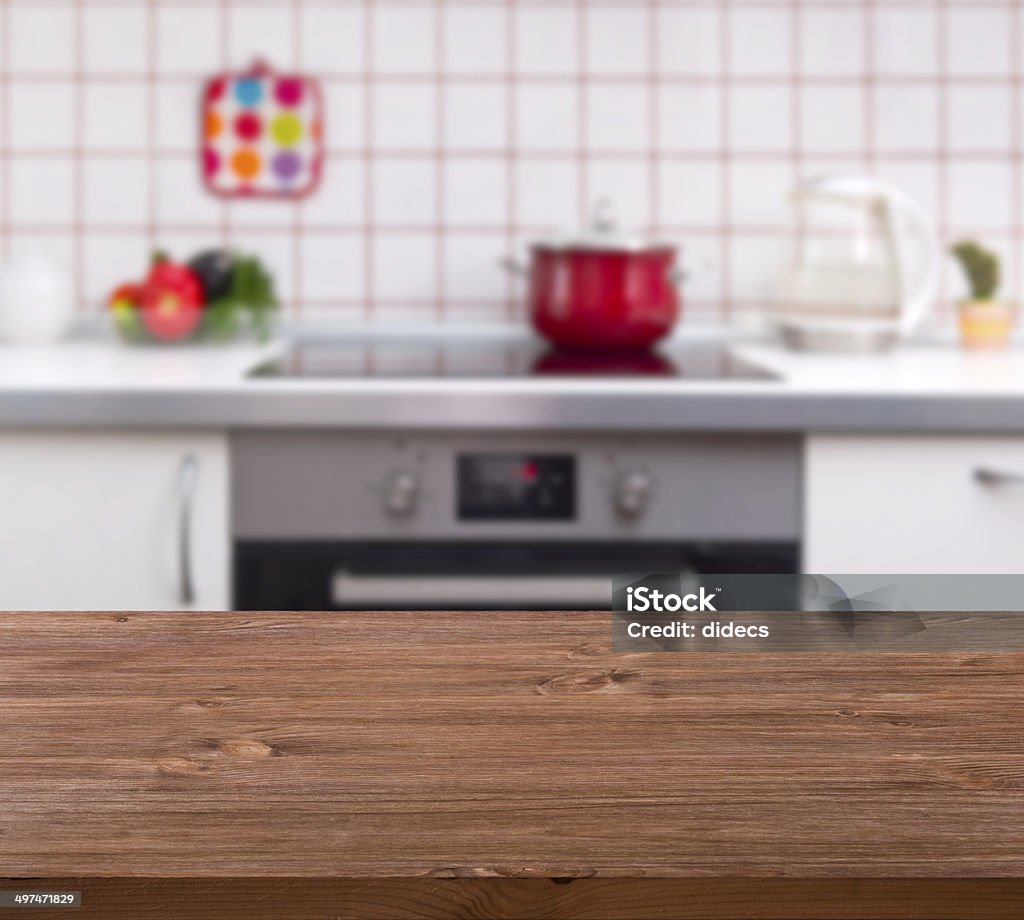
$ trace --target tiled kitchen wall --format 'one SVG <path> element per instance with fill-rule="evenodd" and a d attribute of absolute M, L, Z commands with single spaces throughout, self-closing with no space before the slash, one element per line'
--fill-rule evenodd
<path fill-rule="evenodd" d="M 766 300 L 779 254 L 783 195 L 800 175 L 865 169 L 896 181 L 931 209 L 945 238 L 975 233 L 1005 254 L 1012 291 L 1021 289 L 1024 2 L 990 0 L 299 0 L 0 0 L 0 252 L 41 242 L 74 271 L 86 306 L 95 306 L 116 281 L 140 272 L 149 250 L 158 245 L 180 255 L 223 241 L 262 253 L 276 271 L 292 310 L 329 309 L 343 317 L 491 319 L 517 315 L 520 292 L 496 264 L 532 236 L 581 223 L 598 197 L 613 198 L 623 224 L 677 239 L 685 246 L 691 315 L 708 318 Z M 328 157 L 322 190 L 302 203 L 218 201 L 201 190 L 196 163 L 197 92 L 203 78 L 227 67 L 242 67 L 258 54 L 279 68 L 298 68 L 323 79 Z M 956 293 L 951 272 L 944 294 Z"/>

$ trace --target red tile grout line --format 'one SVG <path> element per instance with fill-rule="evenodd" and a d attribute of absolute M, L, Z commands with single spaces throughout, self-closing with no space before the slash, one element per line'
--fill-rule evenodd
<path fill-rule="evenodd" d="M 787 86 L 795 82 L 792 73 L 733 74 L 729 77 L 735 86 Z M 649 78 L 645 73 L 631 74 L 627 73 L 587 72 L 586 79 L 590 86 L 645 85 Z M 1010 85 L 1012 77 L 993 74 L 946 74 L 946 83 L 960 86 L 995 87 Z M 516 76 L 518 84 L 563 86 L 578 84 L 579 76 L 574 73 L 523 73 Z M 659 78 L 666 85 L 717 85 L 721 76 L 696 72 L 663 72 Z M 898 86 L 933 86 L 937 80 L 932 73 L 911 74 L 880 72 L 874 75 L 878 80 Z M 823 86 L 859 86 L 863 76 L 846 74 L 805 73 L 802 77 L 803 82 Z M 146 79 L 146 72 L 132 73 L 90 71 L 88 82 L 115 85 L 135 85 Z M 475 86 L 484 83 L 500 84 L 503 78 L 500 72 L 460 73 L 446 73 L 445 79 L 448 84 Z M 70 76 L 69 71 L 59 70 L 50 72 L 39 71 L 9 78 L 12 83 L 68 83 Z M 416 85 L 431 77 L 431 73 L 398 73 L 376 72 L 373 77 L 376 83 Z M 171 85 L 179 84 L 192 85 L 207 77 L 210 73 L 160 73 L 160 82 Z M 322 72 L 318 75 L 327 83 L 361 84 L 365 79 L 363 72 Z M 226 6 L 230 0 L 219 0 Z"/>
<path fill-rule="evenodd" d="M 7 259 L 11 254 L 11 217 L 10 210 L 11 188 L 11 158 L 8 153 L 11 123 L 10 112 L 10 84 L 9 63 L 12 44 L 11 35 L 11 19 L 7 0 L 0 0 L 0 144 L 4 145 L 0 152 L 0 256 Z"/>
<path fill-rule="evenodd" d="M 518 47 L 516 30 L 518 23 L 516 0 L 505 0 L 506 62 L 505 89 L 506 113 L 506 145 L 503 153 L 506 163 L 506 224 L 505 241 L 507 257 L 514 258 L 516 253 L 518 212 L 517 202 L 518 192 L 518 183 L 516 147 L 518 111 L 517 107 L 516 76 Z M 507 315 L 510 320 L 518 316 L 516 278 L 510 273 L 506 281 Z"/>
<path fill-rule="evenodd" d="M 291 259 L 292 265 L 291 308 L 300 315 L 304 307 L 305 287 L 303 273 L 304 225 L 301 197 L 291 202 Z M 293 74 L 304 73 L 304 47 L 302 29 L 304 19 L 302 0 L 290 0 L 292 37 Z"/>
<path fill-rule="evenodd" d="M 956 151 L 957 161 L 988 163 L 1012 163 L 1019 160 L 1024 161 L 1024 152 L 979 149 Z M 73 148 L 21 148 L 15 149 L 0 147 L 0 154 L 14 159 L 69 159 Z M 731 160 L 754 163 L 774 163 L 787 161 L 793 156 L 789 149 L 777 150 L 751 151 L 730 151 Z M 933 163 L 936 155 L 935 150 L 880 150 L 875 146 L 873 156 L 883 155 L 886 160 L 913 163 Z M 719 160 L 719 153 L 715 151 L 661 149 L 657 152 L 661 159 L 679 162 L 706 162 Z M 577 159 L 577 151 L 518 149 L 514 154 L 517 159 L 560 162 Z M 646 162 L 651 155 L 647 149 L 633 151 L 592 149 L 587 151 L 591 158 L 627 162 Z M 149 151 L 136 148 L 93 148 L 88 149 L 88 157 L 94 159 L 148 159 Z M 429 160 L 434 154 L 434 149 L 380 149 L 375 150 L 376 160 Z M 446 152 L 447 159 L 478 159 L 483 160 L 506 159 L 506 150 L 449 148 Z M 194 159 L 195 149 L 158 148 L 151 152 L 159 159 Z M 344 160 L 360 159 L 365 155 L 362 148 L 329 149 L 325 152 L 329 158 Z M 849 150 L 817 151 L 813 153 L 814 159 L 846 162 L 852 157 Z"/>
<path fill-rule="evenodd" d="M 587 0 L 576 0 L 576 35 L 577 71 L 575 75 L 577 90 L 577 175 L 579 223 L 583 226 L 589 225 L 591 213 L 591 204 L 589 200 L 589 154 L 587 145 L 589 130 L 589 90 L 590 76 L 588 70 L 588 29 Z"/>
<path fill-rule="evenodd" d="M 652 237 L 660 233 L 661 215 L 661 173 L 659 152 L 660 124 L 660 72 L 661 62 L 659 48 L 660 5 L 658 0 L 649 0 L 647 9 L 648 25 L 647 37 L 649 48 L 650 66 L 648 70 L 648 153 L 649 231 Z"/>
<path fill-rule="evenodd" d="M 940 249 L 944 250 L 948 244 L 949 231 L 948 220 L 949 145 L 948 78 L 948 18 L 949 0 L 936 0 L 935 12 L 936 18 L 936 54 L 938 69 L 936 81 L 938 86 L 937 114 L 939 145 L 936 152 L 937 170 L 937 223 Z M 947 274 L 945 270 L 945 262 L 940 257 L 939 282 L 939 317 L 944 320 L 949 316 L 947 300 L 949 295 Z"/>
<path fill-rule="evenodd" d="M 219 30 L 221 71 L 227 73 L 232 66 L 229 35 L 230 25 L 229 4 L 230 0 L 219 0 L 218 9 L 218 24 Z M 232 205 L 229 199 L 224 199 L 219 203 L 220 221 L 219 234 L 222 246 L 227 247 L 232 241 L 232 220 L 233 212 Z"/>
<path fill-rule="evenodd" d="M 363 88 L 364 99 L 363 202 L 364 209 L 362 231 L 364 254 L 364 317 L 368 319 L 373 317 L 375 310 L 375 286 L 374 282 L 375 260 L 374 198 L 373 189 L 374 170 L 373 165 L 375 153 L 373 144 L 374 120 L 374 109 L 373 105 L 374 87 L 373 56 L 374 28 L 373 12 L 375 0 L 363 0 L 364 31 L 363 38 L 364 59 Z"/>
<path fill-rule="evenodd" d="M 873 173 L 876 168 L 876 147 L 875 138 L 876 108 L 875 39 L 876 17 L 875 0 L 864 0 L 862 21 L 863 37 L 862 113 L 863 153 L 865 168 L 868 173 Z"/>
<path fill-rule="evenodd" d="M 791 131 L 790 142 L 790 159 L 792 171 L 792 182 L 795 184 L 803 181 L 803 146 L 802 142 L 803 120 L 803 103 L 802 92 L 804 84 L 802 69 L 802 54 L 803 20 L 801 0 L 790 0 L 790 63 L 793 79 L 790 102 Z"/>
<path fill-rule="evenodd" d="M 157 246 L 157 202 L 159 178 L 157 172 L 158 160 L 155 153 L 158 147 L 157 140 L 157 109 L 158 87 L 157 60 L 158 26 L 158 0 L 146 0 L 147 57 L 146 92 L 146 138 L 147 166 L 146 236 L 149 250 L 154 251 Z"/>
<path fill-rule="evenodd" d="M 72 115 L 72 184 L 73 192 L 71 232 L 72 240 L 72 289 L 77 309 L 82 310 L 86 305 L 83 282 L 84 214 L 84 173 L 83 152 L 84 104 L 85 10 L 83 0 L 75 0 L 72 8 L 73 26 L 73 103 L 74 111 Z"/>
<path fill-rule="evenodd" d="M 731 222 L 732 191 L 731 186 L 731 129 L 730 125 L 731 105 L 730 94 L 732 82 L 730 76 L 731 58 L 729 44 L 730 9 L 733 0 L 722 0 L 719 7 L 720 81 L 720 147 L 718 154 L 720 169 L 720 204 L 721 210 L 720 231 L 720 283 L 723 319 L 730 319 L 732 311 L 731 249 L 733 233 Z"/>
<path fill-rule="evenodd" d="M 1012 244 L 1011 249 L 1011 268 L 1014 294 L 1019 298 L 1024 291 L 1024 279 L 1022 275 L 1021 231 L 1024 224 L 1024 207 L 1020 160 L 1024 139 L 1021 107 L 1024 103 L 1021 90 L 1021 58 L 1024 53 L 1022 30 L 1024 26 L 1021 3 L 1014 3 L 1011 9 L 1011 22 L 1009 39 L 1011 68 L 1011 151 L 1016 167 L 1011 169 Z"/>
<path fill-rule="evenodd" d="M 433 8 L 435 29 L 434 43 L 435 63 L 434 83 L 435 91 L 435 145 L 434 158 L 435 178 L 435 285 L 438 319 L 444 319 L 446 288 L 446 192 L 445 185 L 446 169 L 445 142 L 446 86 L 445 78 L 446 52 L 445 29 L 446 25 L 445 0 L 435 0 Z"/>

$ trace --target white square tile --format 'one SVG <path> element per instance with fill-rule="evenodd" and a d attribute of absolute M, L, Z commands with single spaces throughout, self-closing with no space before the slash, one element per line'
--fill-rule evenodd
<path fill-rule="evenodd" d="M 235 231 L 244 237 L 250 229 L 261 232 L 268 228 L 288 230 L 292 227 L 295 215 L 294 202 L 280 199 L 255 197 L 227 202 L 231 222 Z M 224 200 L 211 195 L 202 189 L 205 198 L 213 202 L 218 209 L 225 205 Z"/>
<path fill-rule="evenodd" d="M 722 138 L 722 93 L 719 85 L 698 84 L 694 85 L 664 85 L 660 87 L 658 95 L 659 144 L 663 149 L 672 150 L 709 152 L 720 149 Z"/>
<path fill-rule="evenodd" d="M 922 4 L 920 8 L 903 5 L 888 8 L 883 4 L 877 4 L 874 17 L 874 54 L 877 71 L 882 74 L 903 75 L 932 75 L 938 70 L 937 49 L 937 29 L 938 17 L 934 8 L 929 4 Z"/>
<path fill-rule="evenodd" d="M 954 85 L 948 88 L 947 146 L 953 151 L 1008 152 L 1011 144 L 1012 94 L 1009 86 L 988 86 Z"/>
<path fill-rule="evenodd" d="M 437 297 L 437 241 L 432 233 L 410 234 L 386 233 L 375 236 L 373 240 L 373 291 L 378 299 L 421 303 Z"/>
<path fill-rule="evenodd" d="M 801 116 L 800 120 L 801 145 L 807 152 L 837 152 L 853 149 L 861 149 L 864 142 L 864 96 L 860 87 L 811 85 L 802 87 L 800 91 Z"/>
<path fill-rule="evenodd" d="M 327 147 L 333 150 L 353 151 L 361 149 L 366 141 L 365 118 L 366 92 L 364 84 L 335 80 L 327 80 L 322 83 L 324 114 L 324 136 Z"/>
<path fill-rule="evenodd" d="M 88 147 L 100 149 L 143 149 L 147 142 L 147 92 L 145 86 L 132 83 L 114 83 L 90 82 L 85 86 L 84 101 L 84 141 Z"/>
<path fill-rule="evenodd" d="M 649 149 L 651 142 L 649 112 L 649 90 L 643 86 L 598 84 L 587 87 L 587 145 L 594 151 L 639 151 Z"/>
<path fill-rule="evenodd" d="M 431 6 L 406 5 L 388 6 L 380 4 L 372 4 L 372 64 L 375 70 L 389 74 L 432 73 L 437 67 L 436 54 L 435 13 Z"/>
<path fill-rule="evenodd" d="M 553 230 L 577 230 L 580 224 L 579 181 L 576 164 L 570 161 L 554 160 L 524 160 L 517 163 L 516 187 L 517 191 L 517 224 Z"/>
<path fill-rule="evenodd" d="M 126 280 L 139 279 L 144 275 L 150 256 L 147 238 L 142 232 L 120 234 L 102 233 L 86 234 L 82 241 L 82 261 L 84 297 L 85 304 L 97 312 L 106 310 L 109 297 L 113 290 Z"/>
<path fill-rule="evenodd" d="M 678 263 L 686 275 L 681 296 L 683 322 L 721 320 L 720 314 L 722 291 L 722 236 L 716 233 L 697 233 L 689 231 L 681 244 Z"/>
<path fill-rule="evenodd" d="M 940 142 L 938 111 L 939 96 L 937 87 L 882 84 L 875 93 L 876 141 L 878 149 L 885 152 L 934 151 Z"/>
<path fill-rule="evenodd" d="M 157 20 L 157 62 L 159 71 L 170 74 L 191 74 L 197 76 L 208 76 L 223 69 L 225 63 L 222 59 L 220 10 L 213 5 L 201 6 L 175 6 L 163 4 L 158 7 Z M 229 62 L 238 68 L 248 65 L 247 61 Z"/>
<path fill-rule="evenodd" d="M 156 88 L 155 119 L 156 138 L 158 146 L 164 150 L 194 150 L 200 128 L 200 87 L 187 81 L 161 81 Z"/>
<path fill-rule="evenodd" d="M 295 67 L 292 10 L 283 5 L 249 4 L 235 2 L 228 7 L 228 42 L 231 60 L 236 66 L 245 67 L 257 59 L 265 60 L 274 67 L 283 70 Z"/>
<path fill-rule="evenodd" d="M 396 84 L 375 85 L 373 92 L 373 111 L 374 143 L 379 148 L 398 150 L 421 150 L 432 148 L 436 142 L 436 95 L 433 86 Z"/>
<path fill-rule="evenodd" d="M 965 5 L 950 7 L 947 20 L 948 62 L 950 73 L 954 75 L 982 75 L 1009 74 L 1011 67 L 1010 63 L 1012 22 L 1009 8 L 973 8 Z"/>
<path fill-rule="evenodd" d="M 84 61 L 86 69 L 93 72 L 136 74 L 144 73 L 148 64 L 148 43 L 147 39 L 148 19 L 146 10 L 142 5 L 122 6 L 91 6 L 83 3 Z"/>
<path fill-rule="evenodd" d="M 507 92 L 504 83 L 480 81 L 471 85 L 455 84 L 446 86 L 444 93 L 445 144 L 451 148 L 470 150 L 492 150 L 505 147 L 507 140 Z"/>
<path fill-rule="evenodd" d="M 755 7 L 734 7 L 729 14 L 729 64 L 733 73 L 763 75 L 788 73 L 792 70 L 791 45 L 791 12 L 787 9 L 759 9 Z"/>
<path fill-rule="evenodd" d="M 1013 205 L 1012 200 L 1013 183 L 1010 163 L 1001 163 L 954 160 L 948 164 L 948 218 L 950 226 L 958 233 L 968 232 L 1005 231 L 1011 226 Z"/>
<path fill-rule="evenodd" d="M 500 5 L 482 4 L 476 7 L 465 5 L 447 5 L 444 10 L 444 62 L 446 71 L 457 74 L 502 74 L 508 69 L 508 43 L 506 39 L 506 10 Z"/>
<path fill-rule="evenodd" d="M 43 224 L 70 224 L 73 213 L 73 194 L 74 172 L 71 158 L 48 158 L 40 160 L 11 156 L 9 174 L 11 186 L 9 190 L 10 212 L 12 223 Z"/>
<path fill-rule="evenodd" d="M 574 74 L 579 66 L 577 42 L 577 12 L 574 3 L 552 2 L 538 7 L 519 5 L 515 11 L 516 47 L 516 63 L 519 72 L 532 75 L 545 74 Z"/>
<path fill-rule="evenodd" d="M 461 300 L 502 301 L 507 297 L 508 291 L 507 275 L 498 268 L 497 261 L 504 251 L 505 242 L 503 237 L 486 234 L 456 234 L 448 235 L 445 242 L 445 273 L 448 292 L 453 297 Z"/>
<path fill-rule="evenodd" d="M 363 161 L 352 157 L 328 157 L 325 162 L 320 185 L 314 194 L 302 200 L 300 206 L 303 222 L 314 227 L 321 226 L 354 225 L 363 221 L 365 214 L 365 174 Z"/>
<path fill-rule="evenodd" d="M 143 157 L 121 158 L 105 158 L 87 158 L 82 166 L 82 216 L 87 224 L 141 225 L 145 222 L 148 208 L 148 189 L 149 165 Z"/>
<path fill-rule="evenodd" d="M 620 229 L 626 232 L 645 232 L 651 220 L 651 190 L 650 167 L 646 158 L 635 161 L 594 158 L 587 163 L 587 186 L 592 202 L 607 199 L 610 203 L 612 212 Z"/>
<path fill-rule="evenodd" d="M 506 163 L 499 159 L 489 159 L 447 158 L 444 173 L 445 208 L 445 222 L 459 226 L 502 226 L 507 219 L 508 179 L 508 168 Z"/>
<path fill-rule="evenodd" d="M 713 227 L 722 224 L 722 170 L 720 164 L 714 161 L 704 161 L 664 160 L 660 167 L 660 182 L 661 194 L 660 207 L 662 221 L 673 226 L 688 227 L 700 226 Z"/>
<path fill-rule="evenodd" d="M 206 191 L 203 185 L 197 157 L 175 157 L 163 158 L 155 162 L 156 176 L 156 213 L 161 224 L 217 225 L 223 213 L 221 200 Z"/>
<path fill-rule="evenodd" d="M 365 140 L 367 95 L 361 83 L 340 79 L 321 80 L 323 146 L 331 151 L 355 152 L 363 149 Z"/>
<path fill-rule="evenodd" d="M 662 6 L 657 9 L 658 57 L 659 67 L 665 74 L 690 74 L 715 75 L 721 72 L 721 17 L 719 11 L 710 5 L 682 5 L 678 6 Z"/>
<path fill-rule="evenodd" d="M 876 164 L 875 173 L 878 177 L 890 182 L 912 198 L 934 221 L 939 210 L 939 192 L 940 186 L 938 165 L 936 161 L 920 160 L 890 159 L 879 157 Z"/>
<path fill-rule="evenodd" d="M 648 8 L 642 4 L 608 7 L 592 5 L 588 8 L 586 24 L 586 65 L 589 72 L 600 74 L 645 74 L 651 70 L 652 57 L 649 45 L 650 29 Z"/>
<path fill-rule="evenodd" d="M 71 83 L 34 83 L 11 81 L 8 92 L 10 144 L 13 150 L 51 149 L 69 149 L 74 142 L 74 113 L 75 91 Z"/>
<path fill-rule="evenodd" d="M 305 298 L 320 302 L 356 300 L 363 297 L 365 288 L 365 239 L 359 234 L 310 234 L 303 237 L 301 244 L 302 293 Z"/>
<path fill-rule="evenodd" d="M 729 138 L 733 148 L 743 152 L 770 152 L 788 149 L 792 143 L 791 91 L 788 87 L 744 85 L 730 88 L 729 111 Z"/>
<path fill-rule="evenodd" d="M 74 4 L 70 2 L 48 3 L 43 4 L 29 0 L 10 0 L 8 22 L 9 33 L 7 40 L 10 50 L 9 71 L 15 74 L 26 75 L 34 73 L 70 73 L 74 66 L 75 24 Z"/>
<path fill-rule="evenodd" d="M 730 208 L 729 218 L 730 222 L 741 227 L 751 227 L 783 230 L 789 215 L 787 196 L 795 185 L 796 179 L 793 165 L 785 161 L 770 162 L 732 162 L 728 172 Z"/>
<path fill-rule="evenodd" d="M 365 65 L 364 42 L 365 31 L 364 12 L 362 6 L 354 4 L 315 3 L 301 5 L 300 33 L 301 37 L 302 68 L 314 75 L 361 72 Z"/>
<path fill-rule="evenodd" d="M 575 150 L 579 144 L 579 94 L 576 86 L 541 86 L 521 84 L 515 88 L 516 100 L 516 132 L 515 139 L 517 147 L 528 150 L 559 151 Z"/>
<path fill-rule="evenodd" d="M 863 72 L 865 60 L 864 51 L 864 12 L 856 5 L 831 8 L 824 6 L 803 6 L 801 14 L 801 37 L 800 60 L 803 71 L 809 75 L 855 75 Z"/>
<path fill-rule="evenodd" d="M 731 238 L 729 247 L 731 272 L 729 282 L 734 305 L 741 308 L 755 308 L 762 307 L 773 302 L 776 285 L 778 266 L 784 256 L 784 241 L 776 235 L 751 235 L 739 233 Z"/>
<path fill-rule="evenodd" d="M 372 170 L 374 222 L 386 226 L 433 226 L 438 220 L 436 188 L 437 184 L 437 168 L 434 160 L 395 159 L 377 158 Z"/>

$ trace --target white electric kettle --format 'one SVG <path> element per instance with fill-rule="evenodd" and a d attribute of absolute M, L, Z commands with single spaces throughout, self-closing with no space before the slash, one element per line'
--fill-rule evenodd
<path fill-rule="evenodd" d="M 940 252 L 938 239 L 932 221 L 921 207 L 898 188 L 868 176 L 836 176 L 805 182 L 791 193 L 792 224 L 788 256 L 777 279 L 773 318 L 785 342 L 795 348 L 821 350 L 878 350 L 890 347 L 919 327 L 933 307 L 938 284 Z"/>

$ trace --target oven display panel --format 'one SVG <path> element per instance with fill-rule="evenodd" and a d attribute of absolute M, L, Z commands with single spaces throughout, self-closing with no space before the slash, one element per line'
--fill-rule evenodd
<path fill-rule="evenodd" d="M 570 455 L 466 454 L 457 456 L 457 503 L 459 521 L 525 521 L 529 520 L 570 521 L 576 517 L 576 458 Z"/>

